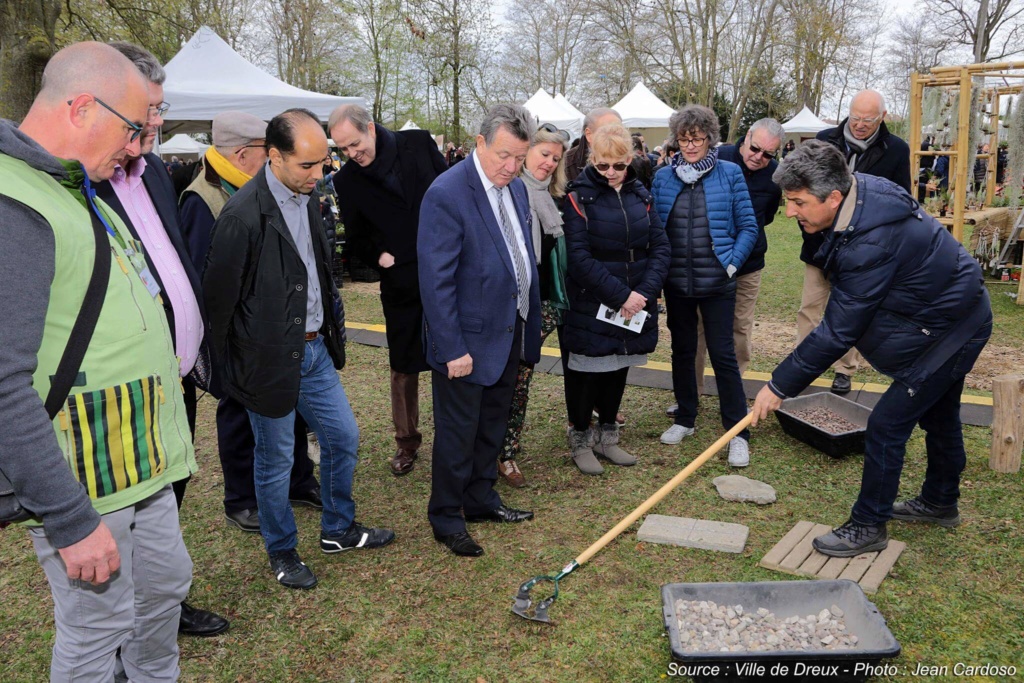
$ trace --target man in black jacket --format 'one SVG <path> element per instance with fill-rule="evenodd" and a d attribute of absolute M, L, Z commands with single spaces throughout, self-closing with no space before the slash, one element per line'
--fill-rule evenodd
<path fill-rule="evenodd" d="M 862 90 L 851 99 L 849 116 L 836 127 L 820 131 L 816 137 L 832 145 L 844 154 L 851 172 L 857 172 L 885 178 L 910 192 L 910 153 L 908 145 L 897 136 L 890 134 L 884 122 L 886 111 L 883 95 L 873 90 Z M 821 247 L 823 240 L 821 235 L 809 234 L 804 230 L 804 242 L 800 257 L 806 264 L 801 306 L 798 315 L 798 344 L 819 324 L 829 294 L 829 284 L 823 275 L 820 263 L 814 262 L 813 256 Z M 848 394 L 852 387 L 851 378 L 864 359 L 854 348 L 836 363 L 832 392 L 839 394 Z"/>
<path fill-rule="evenodd" d="M 886 522 L 890 519 L 931 523 L 946 527 L 958 526 L 959 477 L 967 462 L 960 417 L 960 398 L 966 376 L 991 334 L 992 318 L 990 301 L 978 263 L 901 188 L 888 181 L 861 173 L 851 174 L 842 155 L 824 143 L 811 140 L 786 157 L 774 177 L 787 197 L 787 216 L 798 218 L 806 232 L 823 236 L 823 245 L 815 255 L 831 283 L 831 292 L 822 323 L 774 370 L 771 381 L 758 393 L 753 410 L 755 423 L 780 406 L 784 398 L 796 396 L 855 343 L 874 367 L 895 380 L 876 405 L 867 426 L 862 486 L 848 522 L 813 541 L 814 548 L 828 556 L 847 557 L 887 547 Z M 895 504 L 907 441 L 918 423 L 926 433 L 927 466 L 920 496 Z"/>
<path fill-rule="evenodd" d="M 288 497 L 289 477 L 293 462 L 295 413 L 297 409 L 316 432 L 321 445 L 321 489 L 323 501 L 320 546 L 324 553 L 383 546 L 395 539 L 391 530 L 367 528 L 356 522 L 352 488 L 359 431 L 337 372 L 344 366 L 344 309 L 330 272 L 330 260 L 315 189 L 328 155 L 327 139 L 316 116 L 305 109 L 290 109 L 269 122 L 266 133 L 269 163 L 228 200 L 214 226 L 203 282 L 212 335 L 211 349 L 223 370 L 224 390 L 247 408 L 255 437 L 255 479 L 260 527 L 276 579 L 288 588 L 310 589 L 318 580 L 297 554 L 297 530 Z"/>
<path fill-rule="evenodd" d="M 423 311 L 419 288 L 416 246 L 420 207 L 423 196 L 435 178 L 448 168 L 429 132 L 420 130 L 393 132 L 372 121 L 369 112 L 359 105 L 342 105 L 332 113 L 328 125 L 332 138 L 349 160 L 335 175 L 334 182 L 348 242 L 365 263 L 376 265 L 381 275 L 380 294 L 385 317 L 391 375 L 391 402 L 397 450 L 390 463 L 392 473 L 399 477 L 412 471 L 422 440 L 418 427 L 419 417 L 418 384 L 419 374 L 429 369 L 423 356 L 422 335 Z"/>
<path fill-rule="evenodd" d="M 160 291 L 181 373 L 181 383 L 188 422 L 194 440 L 196 413 L 196 385 L 191 375 L 201 355 L 208 352 L 204 344 L 205 318 L 199 279 L 186 250 L 179 228 L 176 200 L 170 178 L 162 161 L 153 153 L 157 132 L 169 107 L 163 100 L 163 84 L 166 74 L 156 58 L 146 50 L 130 43 L 114 42 L 112 46 L 133 62 L 148 82 L 149 104 L 147 123 L 140 141 L 140 154 L 136 157 L 128 156 L 115 170 L 112 178 L 95 184 L 97 194 L 120 216 L 136 241 L 141 244 L 152 285 Z M 178 633 L 196 636 L 214 636 L 228 629 L 229 622 L 215 613 L 195 608 L 182 601 Z M 179 511 L 190 476 L 172 483 Z"/>

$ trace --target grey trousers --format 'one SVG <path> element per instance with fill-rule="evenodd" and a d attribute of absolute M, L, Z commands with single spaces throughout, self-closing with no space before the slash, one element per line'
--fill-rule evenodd
<path fill-rule="evenodd" d="M 182 539 L 174 493 L 170 485 L 133 506 L 102 516 L 118 547 L 121 565 L 108 582 L 98 586 L 68 578 L 64 562 L 41 528 L 30 529 L 37 556 L 49 582 L 54 602 L 56 634 L 51 663 L 51 682 L 89 681 L 112 681 L 120 668 L 132 683 L 176 681 L 179 676 L 177 634 L 181 603 L 188 594 L 192 573 L 192 563 Z"/>
<path fill-rule="evenodd" d="M 798 332 L 797 345 L 820 324 L 831 290 L 830 284 L 821 269 L 805 263 L 805 272 L 801 304 L 797 318 Z M 855 348 L 851 348 L 846 354 L 833 364 L 833 369 L 837 372 L 852 376 L 863 365 L 867 365 L 867 361 L 863 357 Z"/>

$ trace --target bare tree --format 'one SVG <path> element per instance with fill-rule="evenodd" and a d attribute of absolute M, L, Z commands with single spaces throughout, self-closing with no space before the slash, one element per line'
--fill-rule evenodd
<path fill-rule="evenodd" d="M 950 38 L 955 42 L 973 48 L 975 62 L 993 61 L 1024 52 L 1024 0 L 921 0 L 922 13 L 930 17 L 933 30 L 939 34 Z"/>

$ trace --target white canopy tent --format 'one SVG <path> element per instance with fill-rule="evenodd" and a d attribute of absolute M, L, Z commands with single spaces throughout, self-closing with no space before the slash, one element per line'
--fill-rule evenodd
<path fill-rule="evenodd" d="M 821 120 L 805 105 L 799 113 L 788 121 L 782 124 L 783 129 L 785 130 L 788 138 L 793 138 L 799 142 L 805 139 L 813 138 L 816 134 L 822 130 L 832 127 L 831 125 Z"/>
<path fill-rule="evenodd" d="M 286 109 L 297 107 L 309 109 L 325 123 L 333 109 L 342 104 L 351 103 L 366 105 L 365 99 L 360 97 L 341 97 L 306 91 L 283 82 L 245 60 L 211 29 L 203 26 L 165 66 L 167 77 L 164 87 L 164 99 L 172 106 L 165 118 L 164 133 L 199 131 L 209 130 L 212 119 L 216 114 L 231 110 L 249 113 L 267 121 Z"/>
<path fill-rule="evenodd" d="M 561 106 L 542 87 L 522 105 L 537 118 L 539 123 L 549 123 L 562 130 L 571 131 L 581 128 L 582 116 L 576 116 Z"/>
<path fill-rule="evenodd" d="M 564 129 L 569 131 L 572 139 L 574 139 L 581 136 L 583 131 L 583 124 L 585 117 L 583 113 L 569 102 L 567 98 L 561 93 L 557 93 L 554 98 L 555 104 L 559 106 L 573 116 L 577 122 L 572 126 Z"/>
<path fill-rule="evenodd" d="M 675 111 L 656 96 L 641 81 L 625 96 L 611 107 L 622 116 L 624 125 L 632 132 L 638 132 L 643 135 L 648 146 L 652 149 L 663 142 L 668 136 L 668 124 L 669 118 Z"/>
<path fill-rule="evenodd" d="M 157 149 L 157 153 L 162 156 L 167 156 L 171 155 L 182 156 L 194 155 L 197 157 L 205 153 L 208 146 L 195 140 L 191 137 L 185 134 L 177 134 L 168 140 L 159 144 Z"/>
<path fill-rule="evenodd" d="M 400 131 L 413 130 L 419 130 L 420 128 L 415 122 L 410 119 L 399 129 Z"/>

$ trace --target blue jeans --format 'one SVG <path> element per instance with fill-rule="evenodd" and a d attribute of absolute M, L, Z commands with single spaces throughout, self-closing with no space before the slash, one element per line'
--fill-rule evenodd
<path fill-rule="evenodd" d="M 991 333 L 991 321 L 979 329 L 968 342 L 955 353 L 911 395 L 904 383 L 894 382 L 875 406 L 868 421 L 865 437 L 865 457 L 860 494 L 851 512 L 851 519 L 856 523 L 873 525 L 886 522 L 892 518 L 892 507 L 897 495 L 908 440 L 915 426 L 919 424 L 926 434 L 927 467 L 920 496 L 929 504 L 942 507 L 955 505 L 960 495 L 959 483 L 966 461 L 960 412 L 960 401 L 965 376 L 972 368 Z"/>
<path fill-rule="evenodd" d="M 354 521 L 355 506 L 351 493 L 359 439 L 358 427 L 338 375 L 322 338 L 306 342 L 301 366 L 299 397 L 296 409 L 316 434 L 321 447 L 320 481 L 323 504 L 321 527 L 323 535 L 339 535 L 348 529 Z M 261 531 L 269 554 L 294 549 L 297 544 L 297 531 L 289 497 L 290 478 L 293 462 L 295 411 L 280 418 L 265 417 L 250 410 L 248 414 L 255 438 L 254 463 L 254 476 Z"/>

